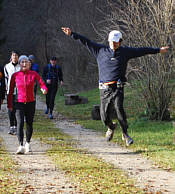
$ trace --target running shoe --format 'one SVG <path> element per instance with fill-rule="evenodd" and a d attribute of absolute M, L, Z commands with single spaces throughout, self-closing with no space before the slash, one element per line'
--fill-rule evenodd
<path fill-rule="evenodd" d="M 133 139 L 128 135 L 122 134 L 122 140 L 125 141 L 127 147 L 128 146 L 129 146 L 134 143 Z"/>
<path fill-rule="evenodd" d="M 17 126 L 13 126 L 13 135 L 16 135 L 17 133 Z"/>
<path fill-rule="evenodd" d="M 30 143 L 26 142 L 25 145 L 25 153 L 27 153 L 32 152 Z"/>
<path fill-rule="evenodd" d="M 111 141 L 113 137 L 114 133 L 114 130 L 113 130 L 109 128 L 108 129 L 106 133 L 106 139 L 107 141 Z"/>
<path fill-rule="evenodd" d="M 114 129 L 116 128 L 116 124 L 117 123 L 113 122 L 113 129 L 108 128 L 107 132 L 106 133 L 106 139 L 107 141 L 111 141 L 113 137 L 114 133 Z"/>
<path fill-rule="evenodd" d="M 45 111 L 45 114 L 48 114 L 49 110 L 47 108 Z"/>
<path fill-rule="evenodd" d="M 18 148 L 17 152 L 15 153 L 18 154 L 24 154 L 25 150 L 24 146 L 21 146 L 21 144 Z"/>
<path fill-rule="evenodd" d="M 13 135 L 14 135 L 14 127 L 13 126 L 11 127 L 10 128 L 8 132 L 8 134 Z"/>
<path fill-rule="evenodd" d="M 49 119 L 53 119 L 53 115 L 51 114 L 49 114 Z"/>

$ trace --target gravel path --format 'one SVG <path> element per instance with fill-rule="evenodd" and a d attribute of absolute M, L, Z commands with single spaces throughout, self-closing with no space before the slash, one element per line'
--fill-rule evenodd
<path fill-rule="evenodd" d="M 158 168 L 154 166 L 152 162 L 129 150 L 121 147 L 114 143 L 106 142 L 104 138 L 101 133 L 86 129 L 83 128 L 79 125 L 77 125 L 70 121 L 63 119 L 59 114 L 53 113 L 56 115 L 56 119 L 53 120 L 58 128 L 59 128 L 65 133 L 71 135 L 73 139 L 78 140 L 78 147 L 86 149 L 93 153 L 98 157 L 102 158 L 104 161 L 112 163 L 116 167 L 121 169 L 128 173 L 130 177 L 135 179 L 136 185 L 142 188 L 147 188 L 149 192 L 156 193 L 156 192 L 163 193 L 175 194 L 175 172 L 169 172 Z M 1 135 L 3 137 L 6 144 L 7 148 L 12 154 L 13 159 L 18 162 L 20 166 L 20 170 L 25 173 L 23 178 L 31 185 L 37 185 L 36 193 L 49 193 L 60 192 L 57 190 L 61 190 L 65 193 L 78 193 L 73 185 L 70 184 L 70 181 L 65 178 L 63 173 L 56 169 L 54 165 L 49 161 L 47 157 L 43 154 L 48 147 L 45 145 L 40 145 L 40 143 L 36 141 L 32 141 L 32 147 L 35 152 L 31 155 L 18 156 L 13 154 L 17 147 L 16 143 L 17 143 L 16 137 L 7 135 L 6 132 L 7 120 L 6 115 L 3 109 L 0 113 L 0 118 L 4 117 L 3 122 L 0 127 Z M 37 109 L 43 110 L 45 106 L 38 98 L 37 105 Z M 29 175 L 31 170 L 33 174 Z"/>
<path fill-rule="evenodd" d="M 100 132 L 97 132 L 89 129 L 85 129 L 78 125 L 70 121 L 60 119 L 59 114 L 55 122 L 57 127 L 62 130 L 62 132 L 66 133 L 72 136 L 73 139 L 78 140 L 79 144 L 78 147 L 86 149 L 94 154 L 98 157 L 102 158 L 104 161 L 112 163 L 116 167 L 121 169 L 128 173 L 130 177 L 136 180 L 136 186 L 146 189 L 150 192 L 156 193 L 157 192 L 164 193 L 175 194 L 175 172 L 169 172 L 161 169 L 154 166 L 152 162 L 144 158 L 139 154 L 132 151 L 128 149 L 121 147 L 115 143 L 110 142 L 106 142 L 105 139 Z"/>
<path fill-rule="evenodd" d="M 75 139 L 79 141 L 79 147 L 84 148 L 88 150 L 104 160 L 104 161 L 112 163 L 116 167 L 121 169 L 128 173 L 128 175 L 136 180 L 136 185 L 142 188 L 147 188 L 151 193 L 151 191 L 155 193 L 159 191 L 163 193 L 175 194 L 175 173 L 162 170 L 154 166 L 152 162 L 140 156 L 141 155 L 121 147 L 114 143 L 105 142 L 105 138 L 100 136 L 97 132 L 86 129 L 82 129 L 81 126 L 76 125 L 67 121 L 62 121 L 55 124 L 65 133 L 69 134 Z"/>
<path fill-rule="evenodd" d="M 48 158 L 45 154 L 46 150 L 50 147 L 48 145 L 42 144 L 38 141 L 32 139 L 32 142 L 31 142 L 33 153 L 28 154 L 24 155 L 16 155 L 15 153 L 18 147 L 17 137 L 12 135 L 7 134 L 8 130 L 7 125 L 8 127 L 8 119 L 7 115 L 6 104 L 4 104 L 0 113 L 0 136 L 3 138 L 6 148 L 11 155 L 12 158 L 18 166 L 19 178 L 25 184 L 21 184 L 21 188 L 19 188 L 19 191 L 25 190 L 27 192 L 25 193 L 36 194 L 61 193 L 67 194 L 74 193 L 80 193 L 74 185 L 70 183 L 70 180 L 65 176 L 63 172 L 56 168 L 56 167 Z"/>

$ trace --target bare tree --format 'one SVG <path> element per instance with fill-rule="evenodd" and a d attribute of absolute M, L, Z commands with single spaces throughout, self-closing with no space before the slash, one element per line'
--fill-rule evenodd
<path fill-rule="evenodd" d="M 95 14 L 95 9 L 96 5 L 100 5 L 96 2 L 86 1 L 77 0 L 76 2 L 67 0 L 67 1 L 60 0 L 53 3 L 47 0 L 47 8 L 44 16 L 42 16 L 45 23 L 43 30 L 42 40 L 46 40 L 42 42 L 43 47 L 41 49 L 45 51 L 43 55 L 44 59 L 55 54 L 58 59 L 58 63 L 62 66 L 64 77 L 64 86 L 68 90 L 75 92 L 82 90 L 89 89 L 98 85 L 98 69 L 97 65 L 93 63 L 95 60 L 78 42 L 74 42 L 69 38 L 64 35 L 61 29 L 62 26 L 69 26 L 74 31 L 81 33 L 81 30 L 84 35 L 92 34 L 93 30 L 88 26 L 90 25 L 86 26 L 84 20 L 90 21 L 89 24 L 92 20 L 92 16 L 89 17 L 89 12 L 84 13 L 83 9 L 88 9 L 85 7 L 92 7 L 94 10 L 91 9 L 91 13 Z M 83 14 L 83 17 L 79 16 Z"/>
<path fill-rule="evenodd" d="M 124 39 L 127 44 L 138 47 L 143 46 L 148 46 L 159 47 L 168 45 L 173 48 L 174 47 L 173 38 L 175 38 L 174 27 L 175 22 L 173 6 L 175 5 L 175 0 L 139 0 L 121 1 L 117 1 L 107 0 L 109 6 L 112 12 L 106 16 L 103 22 L 105 27 L 98 31 L 99 35 L 104 41 L 109 31 L 115 29 L 119 29 L 124 35 Z M 145 57 L 138 58 L 131 62 L 128 68 L 128 77 L 132 79 L 131 86 L 139 88 L 139 92 L 144 98 L 147 109 L 148 114 L 150 119 L 163 120 L 168 120 L 170 117 L 169 108 L 173 87 L 170 83 L 170 79 L 171 79 L 174 73 L 174 64 L 175 60 L 173 57 L 174 51 L 172 50 L 168 54 L 164 55 L 153 55 Z"/>

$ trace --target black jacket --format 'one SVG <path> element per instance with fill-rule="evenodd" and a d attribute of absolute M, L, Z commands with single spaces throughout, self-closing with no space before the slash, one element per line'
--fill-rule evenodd
<path fill-rule="evenodd" d="M 50 64 L 49 64 L 45 66 L 43 72 L 42 77 L 45 82 L 46 82 L 47 79 L 50 79 L 51 80 L 51 84 L 55 84 L 54 85 L 58 84 L 59 81 L 63 81 L 63 75 L 61 67 L 59 65 L 55 65 L 55 67 L 54 67 Z"/>
<path fill-rule="evenodd" d="M 127 47 L 120 46 L 115 52 L 108 46 L 96 43 L 79 34 L 72 32 L 71 35 L 72 38 L 79 41 L 81 43 L 90 51 L 90 53 L 94 55 L 96 59 L 98 64 L 99 74 L 99 82 L 103 82 L 103 83 L 112 81 L 116 81 L 119 79 L 124 82 L 126 81 L 126 77 L 125 77 L 127 66 L 128 61 L 133 58 L 140 57 L 149 54 L 156 54 L 160 52 L 160 48 L 143 47 L 139 48 Z"/>

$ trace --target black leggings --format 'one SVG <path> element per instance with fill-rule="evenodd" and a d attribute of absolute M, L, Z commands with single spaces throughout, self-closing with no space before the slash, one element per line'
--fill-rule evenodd
<path fill-rule="evenodd" d="M 47 84 L 48 92 L 46 95 L 46 104 L 48 109 L 50 109 L 50 112 L 51 114 L 54 108 L 54 103 L 56 94 L 58 89 L 58 85 Z"/>
<path fill-rule="evenodd" d="M 18 103 L 20 102 L 16 103 L 16 110 L 17 124 L 18 122 L 17 129 L 17 134 L 18 140 L 20 145 L 23 145 L 24 133 L 24 118 L 26 121 L 26 142 L 28 142 L 29 143 L 32 136 L 33 130 L 33 121 L 35 110 L 35 102 L 23 103 Z"/>
<path fill-rule="evenodd" d="M 16 101 L 16 97 L 17 96 L 13 95 L 12 104 L 13 102 L 13 110 L 12 111 L 8 110 L 8 114 L 10 122 L 10 127 L 15 126 L 17 126 L 16 112 L 16 108 L 15 105 L 16 107 L 15 103 Z"/>

